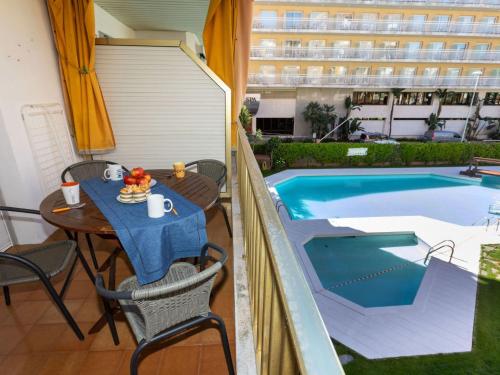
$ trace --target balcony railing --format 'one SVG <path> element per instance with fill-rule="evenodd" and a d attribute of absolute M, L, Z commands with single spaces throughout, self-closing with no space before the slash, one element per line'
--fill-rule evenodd
<path fill-rule="evenodd" d="M 448 61 L 473 62 L 477 61 L 493 63 L 498 63 L 500 60 L 500 51 L 458 50 L 443 50 L 421 49 L 417 50 L 389 48 L 339 48 L 287 47 L 274 47 L 270 48 L 254 46 L 251 50 L 251 58 L 255 59 L 270 60 L 360 60 L 378 60 L 382 61 L 395 60 L 442 61 Z"/>
<path fill-rule="evenodd" d="M 500 34 L 500 23 L 491 24 L 485 23 L 445 22 L 427 21 L 421 22 L 417 22 L 413 20 L 365 20 L 361 19 L 341 20 L 333 19 L 323 20 L 307 18 L 300 19 L 274 18 L 256 17 L 253 21 L 253 31 L 280 32 L 321 32 L 344 33 L 348 32 L 359 33 L 402 34 L 436 34 L 440 35 L 447 34 L 479 35 L 484 36 L 495 36 Z"/>
<path fill-rule="evenodd" d="M 500 0 L 432 0 L 428 1 L 424 0 L 255 0 L 256 3 L 289 3 L 312 4 L 325 4 L 332 5 L 336 4 L 343 5 L 357 5 L 378 6 L 417 7 L 415 6 L 428 7 L 449 7 L 454 6 L 474 8 L 496 8 L 500 6 Z"/>
<path fill-rule="evenodd" d="M 476 80 L 476 76 L 463 76 L 459 77 L 437 76 L 433 77 L 425 76 L 403 76 L 381 75 L 351 75 L 347 76 L 321 75 L 304 75 L 284 74 L 281 76 L 256 73 L 249 75 L 248 85 L 251 87 L 309 87 L 360 87 L 369 88 L 373 87 L 384 88 L 402 87 L 405 88 L 413 87 L 432 88 L 470 88 L 475 86 Z M 481 77 L 478 82 L 478 87 L 492 88 L 493 87 L 500 87 L 500 77 Z"/>
<path fill-rule="evenodd" d="M 302 374 L 307 375 L 328 374 L 335 375 L 344 373 L 300 265 L 283 227 L 247 139 L 245 132 L 240 125 L 238 132 L 237 168 L 245 260 L 247 265 L 248 282 L 258 374 Z"/>

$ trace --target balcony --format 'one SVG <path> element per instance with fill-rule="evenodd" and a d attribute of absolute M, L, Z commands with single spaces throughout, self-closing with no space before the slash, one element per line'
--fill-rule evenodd
<path fill-rule="evenodd" d="M 251 59 L 256 60 L 316 60 L 339 61 L 347 60 L 354 61 L 435 61 L 458 62 L 469 62 L 496 63 L 500 60 L 500 51 L 458 50 L 449 49 L 447 50 L 438 50 L 426 49 L 412 50 L 401 48 L 397 49 L 393 48 L 337 48 L 333 47 L 323 48 L 319 48 L 297 47 L 298 48 L 279 47 L 269 48 L 265 47 L 253 46 L 251 50 Z"/>
<path fill-rule="evenodd" d="M 455 22 L 438 22 L 434 21 L 416 22 L 412 20 L 377 20 L 347 19 L 341 20 L 333 19 L 323 20 L 308 18 L 300 19 L 272 18 L 255 17 L 253 23 L 253 32 L 276 32 L 299 33 L 330 33 L 381 34 L 431 35 L 458 35 L 495 37 L 500 34 L 500 24 L 473 23 Z"/>
<path fill-rule="evenodd" d="M 256 3 L 267 4 L 286 3 L 309 4 L 334 5 L 359 6 L 388 7 L 418 7 L 427 8 L 431 7 L 442 8 L 449 8 L 450 6 L 470 8 L 498 8 L 500 5 L 500 0 L 435 0 L 431 1 L 419 0 L 255 0 Z"/>
<path fill-rule="evenodd" d="M 395 87 L 414 88 L 474 88 L 476 81 L 476 76 L 471 76 L 452 77 L 444 76 L 431 77 L 423 76 L 394 76 L 360 75 L 332 76 L 334 75 L 285 75 L 280 76 L 274 75 L 256 74 L 254 73 L 249 75 L 248 87 L 274 87 L 278 88 L 305 87 L 352 87 L 375 88 L 391 88 Z M 500 77 L 481 77 L 478 82 L 478 87 L 487 88 L 496 88 L 500 87 Z"/>

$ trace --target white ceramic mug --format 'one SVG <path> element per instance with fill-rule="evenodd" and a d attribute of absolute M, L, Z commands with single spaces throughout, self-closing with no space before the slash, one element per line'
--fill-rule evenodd
<path fill-rule="evenodd" d="M 115 181 L 119 181 L 123 179 L 123 170 L 121 165 L 117 164 L 108 164 L 108 168 L 104 171 L 104 178 L 110 180 Z"/>
<path fill-rule="evenodd" d="M 151 218 L 160 218 L 173 209 L 173 203 L 169 198 L 165 199 L 162 194 L 151 194 L 147 197 L 148 215 Z M 168 209 L 165 208 L 165 203 L 168 202 Z"/>
<path fill-rule="evenodd" d="M 65 200 L 68 205 L 75 205 L 80 203 L 80 186 L 78 182 L 66 182 L 61 185 L 61 189 L 63 193 Z"/>

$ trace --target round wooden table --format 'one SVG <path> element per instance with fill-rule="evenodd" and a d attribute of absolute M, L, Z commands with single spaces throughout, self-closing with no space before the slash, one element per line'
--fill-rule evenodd
<path fill-rule="evenodd" d="M 93 202 L 81 188 L 80 190 L 80 201 L 86 203 L 85 207 L 78 209 L 74 209 L 59 213 L 52 213 L 52 209 L 66 206 L 62 191 L 58 190 L 47 196 L 42 202 L 40 206 L 40 212 L 42 217 L 51 224 L 67 231 L 96 234 L 101 235 L 114 235 L 114 230 L 107 220 Z M 148 170 L 152 177 L 183 196 L 206 211 L 212 207 L 217 201 L 219 192 L 218 187 L 215 181 L 208 177 L 197 173 L 186 171 L 186 176 L 182 179 L 178 179 L 173 176 L 172 170 Z"/>

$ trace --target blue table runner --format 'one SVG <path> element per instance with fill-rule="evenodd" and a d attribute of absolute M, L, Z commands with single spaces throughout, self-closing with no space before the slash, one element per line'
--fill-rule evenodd
<path fill-rule="evenodd" d="M 117 201 L 120 189 L 124 186 L 122 182 L 111 181 L 106 183 L 99 178 L 94 178 L 80 182 L 82 188 L 93 201 L 112 226 L 116 233 L 133 266 L 139 283 L 143 285 L 159 280 L 167 273 L 170 266 L 176 259 L 187 257 L 199 256 L 201 248 L 207 241 L 205 215 L 202 209 L 171 189 L 159 183 L 152 188 L 152 193 L 163 195 L 171 200 L 179 215 L 177 216 L 171 212 L 161 218 L 153 219 L 148 217 L 147 202 L 132 204 L 125 204 Z"/>

